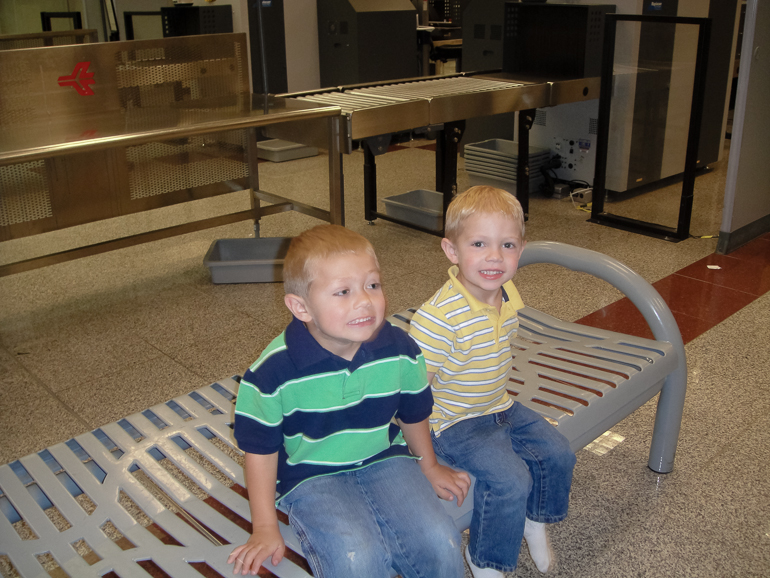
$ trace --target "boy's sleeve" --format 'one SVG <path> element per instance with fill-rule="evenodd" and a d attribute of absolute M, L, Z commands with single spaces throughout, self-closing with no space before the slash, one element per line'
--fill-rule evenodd
<path fill-rule="evenodd" d="M 265 455 L 277 452 L 283 444 L 283 414 L 280 388 L 271 383 L 269 376 L 261 375 L 259 371 L 253 373 L 250 368 L 244 375 L 240 384 L 235 410 L 234 435 L 240 449 L 246 452 Z"/>
<path fill-rule="evenodd" d="M 435 373 L 445 364 L 453 349 L 454 329 L 436 307 L 426 303 L 414 315 L 410 325 L 409 335 L 416 341 L 423 353 L 428 372 Z"/>
<path fill-rule="evenodd" d="M 509 301 L 516 310 L 519 311 L 525 307 L 522 299 L 517 289 L 512 281 L 508 281 L 504 286 Z"/>
<path fill-rule="evenodd" d="M 401 382 L 400 387 L 401 393 L 399 407 L 395 417 L 405 423 L 418 423 L 428 418 L 432 412 L 433 400 L 431 389 L 427 381 L 427 371 L 423 356 L 418 347 L 414 342 L 404 337 L 409 347 L 409 361 L 402 360 L 400 375 Z"/>

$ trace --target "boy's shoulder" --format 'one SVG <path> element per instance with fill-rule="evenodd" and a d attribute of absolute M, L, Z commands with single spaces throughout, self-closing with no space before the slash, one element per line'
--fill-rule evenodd
<path fill-rule="evenodd" d="M 286 331 L 284 330 L 273 339 L 249 368 L 250 371 L 255 371 L 268 360 L 277 356 L 279 357 L 287 352 L 288 348 L 286 340 Z"/>
<path fill-rule="evenodd" d="M 289 354 L 284 331 L 273 339 L 246 371 L 243 376 L 241 381 L 256 387 L 263 393 L 271 393 L 280 386 L 292 366 Z"/>
<path fill-rule="evenodd" d="M 443 316 L 451 316 L 461 309 L 468 307 L 468 301 L 457 285 L 459 282 L 450 277 L 438 291 L 427 301 L 419 308 L 420 313 L 429 311 L 434 314 L 440 313 Z"/>
<path fill-rule="evenodd" d="M 414 341 L 403 329 L 385 321 L 375 341 L 378 345 L 379 350 L 378 354 L 384 357 L 401 355 L 405 355 L 415 358 L 423 353 Z"/>

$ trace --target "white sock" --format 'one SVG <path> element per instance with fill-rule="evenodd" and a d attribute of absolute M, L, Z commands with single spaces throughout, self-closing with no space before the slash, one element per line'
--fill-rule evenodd
<path fill-rule="evenodd" d="M 524 535 L 531 557 L 540 573 L 545 573 L 549 571 L 553 565 L 554 557 L 548 537 L 545 523 L 535 522 L 527 518 L 525 522 Z"/>
<path fill-rule="evenodd" d="M 465 553 L 465 557 L 474 578 L 503 578 L 504 574 L 497 570 L 489 568 L 482 569 L 477 567 L 472 563 L 468 545 L 466 546 Z"/>

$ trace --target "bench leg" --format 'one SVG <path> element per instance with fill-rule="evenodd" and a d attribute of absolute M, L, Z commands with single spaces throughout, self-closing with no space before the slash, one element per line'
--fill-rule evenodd
<path fill-rule="evenodd" d="M 681 424 L 684 406 L 687 378 L 686 360 L 680 359 L 677 369 L 669 375 L 661 390 L 658 402 L 648 464 L 653 471 L 660 473 L 668 473 L 672 471 Z M 683 351 L 681 357 L 685 357 Z"/>

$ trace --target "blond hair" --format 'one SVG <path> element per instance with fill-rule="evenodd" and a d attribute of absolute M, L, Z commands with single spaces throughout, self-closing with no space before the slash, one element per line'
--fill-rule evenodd
<path fill-rule="evenodd" d="M 525 234 L 525 223 L 523 209 L 515 196 L 504 190 L 489 186 L 473 186 L 455 197 L 448 208 L 445 220 L 445 237 L 454 242 L 459 236 L 463 222 L 472 215 L 478 213 L 488 214 L 499 213 L 514 220 L 518 224 L 523 241 Z"/>
<path fill-rule="evenodd" d="M 311 284 L 315 276 L 316 268 L 322 261 L 338 255 L 347 254 L 365 253 L 371 255 L 378 264 L 376 255 L 372 246 L 368 240 L 359 234 L 339 225 L 319 225 L 301 233 L 291 241 L 287 254 L 284 260 L 283 271 L 284 290 L 286 294 L 294 294 L 306 299 Z"/>

